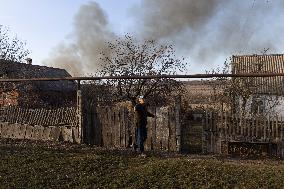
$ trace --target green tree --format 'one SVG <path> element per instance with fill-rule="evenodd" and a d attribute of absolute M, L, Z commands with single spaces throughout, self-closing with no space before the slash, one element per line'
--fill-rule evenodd
<path fill-rule="evenodd" d="M 26 43 L 20 40 L 17 36 L 13 37 L 10 37 L 9 29 L 8 28 L 3 26 L 4 25 L 0 25 L 0 59 L 10 60 L 12 61 L 19 62 L 23 62 L 24 60 L 30 52 L 30 51 L 26 49 Z"/>

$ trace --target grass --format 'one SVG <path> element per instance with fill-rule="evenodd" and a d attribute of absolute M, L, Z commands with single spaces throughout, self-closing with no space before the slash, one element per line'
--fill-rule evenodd
<path fill-rule="evenodd" d="M 73 145 L 65 143 L 37 142 L 18 140 L 13 140 L 1 139 L 0 142 L 0 188 L 284 188 L 284 165 L 282 160 L 271 159 L 253 160 L 246 160 L 223 158 L 211 156 L 186 155 L 170 154 L 159 154 L 149 153 L 147 158 L 143 158 L 128 150 L 108 150 L 100 148 L 89 147 L 84 145 Z"/>

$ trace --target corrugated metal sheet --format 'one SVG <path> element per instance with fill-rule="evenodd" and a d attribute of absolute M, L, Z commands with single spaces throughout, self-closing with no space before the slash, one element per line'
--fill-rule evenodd
<path fill-rule="evenodd" d="M 272 54 L 270 55 L 240 55 L 232 57 L 232 71 L 234 74 L 249 73 L 284 73 L 284 54 Z M 283 83 L 284 79 L 282 76 L 275 76 L 277 77 L 258 78 L 240 78 L 250 85 L 252 90 L 256 93 L 261 94 L 267 94 L 284 95 L 284 87 Z"/>

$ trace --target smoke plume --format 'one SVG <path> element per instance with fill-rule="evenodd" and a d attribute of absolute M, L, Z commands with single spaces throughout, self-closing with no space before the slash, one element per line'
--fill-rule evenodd
<path fill-rule="evenodd" d="M 143 0 L 139 8 L 134 8 L 140 10 L 138 15 L 136 15 L 137 20 L 140 20 L 140 26 L 138 35 L 147 38 L 151 38 L 163 41 L 169 41 L 175 44 L 178 50 L 184 55 L 186 54 L 192 57 L 194 61 L 205 64 L 210 64 L 219 57 L 224 56 L 230 56 L 233 54 L 241 54 L 260 53 L 265 49 L 269 48 L 270 52 L 279 51 L 279 44 L 284 42 L 281 32 L 284 28 L 284 25 L 280 24 L 284 17 L 282 12 L 284 3 L 280 0 L 251 0 L 247 1 L 231 0 L 173 0 Z"/>
<path fill-rule="evenodd" d="M 218 59 L 223 58 L 227 58 L 234 54 L 246 54 L 265 53 L 265 49 L 269 49 L 268 53 L 278 53 L 283 48 L 284 40 L 282 33 L 284 26 L 282 23 L 284 16 L 283 10 L 284 6 L 284 1 L 280 0 L 247 0 L 245 1 L 235 0 L 141 0 L 141 2 L 132 8 L 130 14 L 135 21 L 131 27 L 136 29 L 132 35 L 137 38 L 142 39 L 153 39 L 163 42 L 174 44 L 179 54 L 185 57 L 190 57 L 192 66 L 197 64 L 206 65 L 210 65 Z M 52 59 L 48 61 L 51 64 L 65 68 L 73 73 L 82 74 L 95 71 L 100 68 L 99 63 L 100 52 L 104 51 L 107 52 L 106 42 L 113 40 L 116 36 L 109 25 L 107 16 L 97 3 L 91 2 L 82 6 L 75 18 L 74 23 L 74 30 L 72 34 L 73 40 L 70 44 L 63 44 L 56 49 Z"/>
<path fill-rule="evenodd" d="M 84 75 L 89 74 L 95 71 L 101 67 L 100 60 L 101 52 L 105 52 L 107 48 L 107 42 L 111 41 L 116 36 L 109 28 L 107 15 L 105 13 L 96 2 L 89 2 L 88 4 L 81 6 L 77 14 L 74 19 L 74 30 L 71 36 L 71 42 L 61 44 L 56 48 L 52 54 L 50 59 L 45 62 L 45 64 L 66 69 L 68 71 L 73 75 Z"/>

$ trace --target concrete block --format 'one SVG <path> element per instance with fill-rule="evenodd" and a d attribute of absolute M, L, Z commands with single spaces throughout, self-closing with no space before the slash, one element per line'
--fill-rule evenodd
<path fill-rule="evenodd" d="M 37 140 L 41 140 L 42 139 L 43 131 L 44 130 L 43 126 L 41 126 L 35 125 L 34 128 L 34 138 Z"/>
<path fill-rule="evenodd" d="M 12 137 L 11 138 L 19 139 L 21 135 L 20 132 L 20 124 L 19 123 L 15 123 L 12 125 L 10 126 L 14 128 L 11 128 L 13 133 L 12 132 Z"/>
<path fill-rule="evenodd" d="M 8 138 L 8 134 L 9 124 L 7 123 L 2 123 L 2 129 L 1 134 L 2 132 L 1 137 L 6 138 Z"/>
<path fill-rule="evenodd" d="M 77 127 L 72 127 L 72 134 L 73 142 L 78 144 L 81 143 L 81 138 L 79 134 L 79 128 Z"/>
<path fill-rule="evenodd" d="M 20 124 L 19 133 L 19 137 L 18 135 L 19 139 L 24 139 L 26 134 L 26 125 L 24 124 Z"/>
<path fill-rule="evenodd" d="M 15 124 L 8 124 L 6 130 L 6 138 L 14 138 L 15 126 Z"/>
<path fill-rule="evenodd" d="M 26 130 L 25 139 L 34 139 L 34 127 L 29 125 L 26 125 Z"/>
<path fill-rule="evenodd" d="M 71 127 L 67 127 L 63 126 L 62 128 L 61 126 L 61 131 L 63 139 L 63 141 L 73 142 L 72 133 L 72 128 Z"/>
<path fill-rule="evenodd" d="M 49 127 L 44 127 L 42 138 L 42 140 L 52 140 L 50 136 L 51 130 L 51 128 Z"/>
<path fill-rule="evenodd" d="M 50 135 L 50 139 L 53 141 L 58 141 L 59 139 L 59 137 L 61 133 L 61 129 L 58 127 L 53 126 L 55 127 L 50 127 L 51 129 Z"/>

